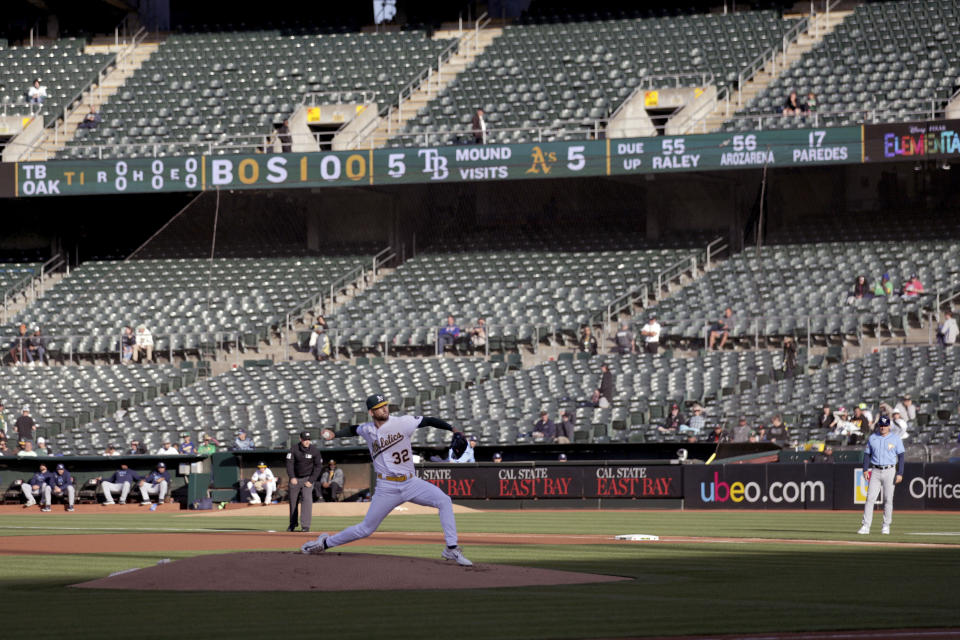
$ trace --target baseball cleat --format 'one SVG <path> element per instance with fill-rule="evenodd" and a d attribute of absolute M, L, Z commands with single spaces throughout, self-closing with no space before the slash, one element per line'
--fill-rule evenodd
<path fill-rule="evenodd" d="M 861 526 L 861 527 L 857 532 L 857 534 L 862 535 L 866 535 L 870 533 L 870 532 L 869 528 L 865 526 Z"/>
<path fill-rule="evenodd" d="M 460 547 L 456 547 L 452 549 L 446 548 L 445 547 L 442 553 L 442 558 L 446 560 L 453 560 L 462 566 L 473 566 L 473 563 L 462 554 Z"/>
<path fill-rule="evenodd" d="M 881 534 L 885 535 L 889 535 L 890 533 L 890 528 L 887 526 L 883 526 L 881 532 Z"/>
<path fill-rule="evenodd" d="M 67 508 L 68 513 L 69 512 L 74 512 L 75 508 L 71 506 Z"/>
<path fill-rule="evenodd" d="M 301 546 L 301 550 L 303 554 L 321 554 L 324 550 L 324 543 L 329 536 L 327 533 L 322 533 L 314 540 L 308 541 Z"/>

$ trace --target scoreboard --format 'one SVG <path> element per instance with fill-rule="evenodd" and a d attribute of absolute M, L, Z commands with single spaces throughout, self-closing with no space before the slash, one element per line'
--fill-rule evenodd
<path fill-rule="evenodd" d="M 199 155 L 179 157 L 52 161 L 39 163 L 24 162 L 0 167 L 0 192 L 8 197 L 29 197 L 191 191 L 218 189 L 313 188 L 342 186 L 494 181 L 668 173 L 768 167 L 772 168 L 859 163 L 864 161 L 864 127 L 829 128 L 736 132 L 645 138 L 609 139 L 496 145 L 478 145 L 278 154 Z"/>

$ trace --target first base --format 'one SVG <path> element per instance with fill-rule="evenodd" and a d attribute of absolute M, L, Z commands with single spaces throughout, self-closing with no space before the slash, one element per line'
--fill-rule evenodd
<path fill-rule="evenodd" d="M 615 536 L 615 540 L 640 541 L 658 541 L 660 536 L 645 534 L 624 534 Z"/>

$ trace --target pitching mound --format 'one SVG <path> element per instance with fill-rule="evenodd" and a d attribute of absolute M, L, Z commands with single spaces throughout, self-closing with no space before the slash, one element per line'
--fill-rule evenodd
<path fill-rule="evenodd" d="M 93 589 L 195 591 L 256 591 L 266 582 L 272 590 L 291 591 L 330 591 L 424 589 L 439 590 L 577 584 L 628 580 L 622 577 L 490 564 L 462 567 L 449 561 L 359 553 L 327 553 L 310 556 L 292 552 L 245 552 L 191 557 L 126 572 L 72 586 Z"/>

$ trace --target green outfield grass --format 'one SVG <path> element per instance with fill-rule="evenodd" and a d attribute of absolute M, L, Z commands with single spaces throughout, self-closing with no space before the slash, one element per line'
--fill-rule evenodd
<path fill-rule="evenodd" d="M 617 545 L 485 545 L 467 547 L 471 560 L 627 576 L 635 579 L 626 583 L 488 590 L 344 593 L 270 593 L 270 577 L 264 577 L 263 593 L 178 593 L 69 590 L 66 585 L 192 553 L 0 556 L 0 595 L 9 610 L 0 628 L 0 637 L 100 638 L 122 634 L 138 638 L 182 637 L 281 638 L 301 632 L 334 638 L 569 638 L 729 632 L 960 626 L 953 588 L 960 559 L 960 546 L 943 548 L 876 547 L 774 543 L 651 544 L 637 543 Z M 460 531 L 473 532 L 694 535 L 703 536 L 864 540 L 854 534 L 860 519 L 855 512 L 794 513 L 616 512 L 478 513 L 458 516 Z M 184 517 L 171 514 L 62 514 L 0 516 L 1 535 L 231 529 L 262 530 L 283 528 L 283 520 L 261 517 Z M 897 514 L 892 537 L 870 536 L 872 541 L 960 543 L 960 516 L 948 514 Z M 384 521 L 383 531 L 438 531 L 436 516 L 393 516 Z M 356 548 L 352 551 L 428 557 L 438 556 L 438 545 L 406 545 Z M 356 518 L 317 518 L 314 524 L 335 531 Z M 910 533 L 955 532 L 950 536 L 917 536 Z"/>

